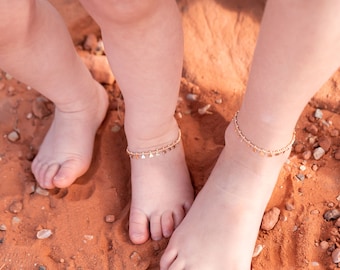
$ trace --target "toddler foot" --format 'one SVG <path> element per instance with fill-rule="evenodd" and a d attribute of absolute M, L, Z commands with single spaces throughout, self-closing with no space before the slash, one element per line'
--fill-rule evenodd
<path fill-rule="evenodd" d="M 228 269 L 233 270 L 250 270 L 252 255 L 263 213 L 277 179 L 280 170 L 289 153 L 271 158 L 262 156 L 258 153 L 253 153 L 235 133 L 232 126 L 228 128 L 226 135 L 226 146 L 222 152 L 216 165 L 206 184 L 195 200 L 188 214 L 174 233 L 161 260 L 161 269 L 184 270 Z"/>
<path fill-rule="evenodd" d="M 70 186 L 75 180 L 86 172 L 90 165 L 92 154 L 95 135 L 99 126 L 105 117 L 108 105 L 108 98 L 105 89 L 99 84 L 95 82 L 94 86 L 95 90 L 93 96 L 85 96 L 84 92 L 77 102 L 77 108 L 71 104 L 56 106 L 54 119 L 36 157 L 32 164 L 32 171 L 37 181 L 41 187 L 50 189 L 55 187 L 62 188 Z"/>
<path fill-rule="evenodd" d="M 185 160 L 183 147 L 181 141 L 174 150 L 169 151 L 165 154 L 151 158 L 141 159 L 131 159 L 132 200 L 131 204 L 129 226 L 129 233 L 131 241 L 136 244 L 144 243 L 150 236 L 154 240 L 159 240 L 163 237 L 170 237 L 172 233 L 182 220 L 192 203 L 193 197 L 193 190 Z M 169 142 L 174 141 L 173 137 L 167 136 L 170 138 Z M 155 145 L 150 142 L 147 145 Z"/>

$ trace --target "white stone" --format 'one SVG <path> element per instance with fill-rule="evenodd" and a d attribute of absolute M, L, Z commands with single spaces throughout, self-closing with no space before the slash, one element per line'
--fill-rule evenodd
<path fill-rule="evenodd" d="M 39 230 L 37 233 L 36 237 L 39 239 L 44 239 L 48 238 L 53 234 L 51 230 L 49 229 L 41 229 L 43 230 Z"/>
<path fill-rule="evenodd" d="M 332 259 L 334 263 L 339 263 L 340 261 L 340 248 L 336 248 L 332 253 Z"/>
<path fill-rule="evenodd" d="M 320 109 L 316 109 L 315 114 L 314 112 L 314 117 L 318 119 L 322 119 L 323 115 L 323 113 Z"/>
<path fill-rule="evenodd" d="M 317 160 L 321 159 L 324 155 L 325 154 L 325 150 L 321 147 L 318 147 L 314 150 L 313 155 L 314 159 Z"/>

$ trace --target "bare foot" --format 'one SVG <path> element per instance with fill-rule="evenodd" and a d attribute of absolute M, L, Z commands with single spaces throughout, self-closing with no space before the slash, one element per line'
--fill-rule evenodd
<path fill-rule="evenodd" d="M 54 119 L 36 157 L 32 164 L 32 170 L 34 175 L 40 186 L 44 188 L 52 188 L 56 187 L 63 188 L 72 184 L 75 180 L 86 172 L 90 165 L 92 154 L 95 135 L 99 126 L 105 117 L 108 105 L 108 99 L 107 94 L 101 85 L 95 82 L 94 87 L 93 96 L 81 96 L 77 102 L 77 107 L 67 104 L 63 106 L 56 106 Z"/>
<path fill-rule="evenodd" d="M 216 165 L 206 184 L 197 197 L 186 217 L 174 233 L 166 250 L 161 260 L 161 269 L 182 270 L 224 269 L 237 270 L 249 270 L 251 266 L 251 259 L 263 213 L 277 179 L 280 170 L 289 153 L 279 156 L 270 158 L 261 156 L 257 153 L 253 153 L 236 135 L 231 124 L 226 133 L 226 146 L 222 152 Z"/>
<path fill-rule="evenodd" d="M 151 158 L 141 159 L 131 159 L 132 202 L 131 203 L 129 227 L 129 233 L 131 241 L 136 244 L 144 243 L 150 236 L 154 240 L 159 240 L 163 237 L 170 237 L 172 233 L 182 220 L 193 202 L 193 190 L 185 160 L 182 142 L 176 148 L 163 155 Z"/>

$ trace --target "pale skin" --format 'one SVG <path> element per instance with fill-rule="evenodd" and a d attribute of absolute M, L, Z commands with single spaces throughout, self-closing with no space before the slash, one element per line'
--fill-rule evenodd
<path fill-rule="evenodd" d="M 239 124 L 242 131 L 254 144 L 266 149 L 278 149 L 288 144 L 291 139 L 296 122 L 303 108 L 312 96 L 340 65 L 339 53 L 340 49 L 340 19 L 338 15 L 340 5 L 339 1 L 306 1 L 268 0 L 254 56 L 246 93 L 239 114 Z M 279 171 L 288 156 L 289 152 L 277 157 L 264 157 L 251 151 L 245 143 L 241 142 L 231 122 L 225 133 L 225 146 L 206 184 L 195 200 L 188 214 L 174 233 L 161 260 L 161 269 L 180 270 L 230 269 L 249 270 L 254 247 L 263 212 L 275 186 Z"/>
<path fill-rule="evenodd" d="M 261 217 L 276 181 L 279 170 L 289 153 L 273 158 L 265 158 L 253 153 L 239 140 L 231 125 L 225 133 L 226 146 L 204 188 L 200 193 L 184 221 L 179 225 L 192 202 L 193 195 L 188 172 L 185 163 L 182 145 L 160 158 L 131 161 L 132 201 L 130 215 L 130 239 L 137 244 L 143 243 L 150 237 L 155 240 L 169 236 L 177 228 L 161 260 L 161 269 L 249 269 L 254 245 Z M 59 16 L 46 0 L 36 1 L 9 0 L 0 2 L 0 27 L 4 27 L 0 41 L 0 61 L 2 68 L 20 80 L 30 85 L 54 102 L 56 106 L 55 119 L 32 165 L 32 170 L 39 184 L 44 188 L 67 187 L 87 170 L 91 160 L 94 136 L 105 115 L 108 102 L 106 94 L 102 87 L 93 81 L 89 73 L 76 55 L 70 38 Z M 263 148 L 276 149 L 286 145 L 290 140 L 296 122 L 301 111 L 310 98 L 331 75 L 339 65 L 338 51 L 340 42 L 338 28 L 340 21 L 338 14 L 340 3 L 336 0 L 327 1 L 307 0 L 296 1 L 268 0 L 267 6 L 255 55 L 246 94 L 239 115 L 240 126 L 249 139 Z M 179 15 L 174 1 L 167 0 L 133 1 L 102 1 L 97 7 L 98 1 L 82 0 L 83 4 L 101 27 L 106 50 L 113 71 L 122 90 L 126 104 L 126 116 L 125 129 L 129 147 L 133 151 L 139 151 L 170 143 L 176 139 L 178 128 L 173 116 L 178 94 L 182 57 L 182 35 Z"/>
<path fill-rule="evenodd" d="M 105 116 L 108 105 L 107 95 L 103 87 L 94 81 L 86 68 L 77 55 L 68 32 L 60 16 L 46 0 L 9 0 L 0 2 L 0 25 L 2 34 L 0 38 L 0 58 L 1 68 L 23 82 L 29 85 L 54 102 L 56 108 L 53 122 L 32 164 L 32 171 L 39 185 L 44 188 L 66 188 L 87 171 L 90 165 L 95 134 Z M 142 151 L 169 144 L 177 138 L 178 127 L 173 115 L 175 110 L 180 82 L 182 63 L 183 40 L 179 13 L 174 0 L 125 1 L 119 0 L 115 1 L 111 0 L 102 1 L 82 0 L 83 5 L 98 23 L 101 28 L 107 56 L 124 97 L 126 105 L 125 130 L 130 151 Z M 131 160 L 132 199 L 129 226 L 130 240 L 136 244 L 142 244 L 150 238 L 158 240 L 164 237 L 169 237 L 182 220 L 193 202 L 193 191 L 188 170 L 186 166 L 182 142 L 176 148 L 166 155 L 148 160 Z"/>

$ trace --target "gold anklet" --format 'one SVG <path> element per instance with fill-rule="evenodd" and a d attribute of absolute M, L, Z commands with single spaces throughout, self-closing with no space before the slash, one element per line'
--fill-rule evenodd
<path fill-rule="evenodd" d="M 181 131 L 179 128 L 178 132 L 178 136 L 176 140 L 169 144 L 165 146 L 147 151 L 140 152 L 136 152 L 130 151 L 127 147 L 126 151 L 130 158 L 133 159 L 141 159 L 152 158 L 158 156 L 159 156 L 162 154 L 166 154 L 167 152 L 172 150 L 176 148 L 176 146 L 180 143 L 181 139 Z"/>
<path fill-rule="evenodd" d="M 263 148 L 257 146 L 248 139 L 247 138 L 242 132 L 239 126 L 238 121 L 238 115 L 239 111 L 237 111 L 234 116 L 233 119 L 235 130 L 241 139 L 241 141 L 245 142 L 253 151 L 254 152 L 259 153 L 264 156 L 270 157 L 277 156 L 286 152 L 290 150 L 295 141 L 295 132 L 294 130 L 292 138 L 288 145 L 282 148 L 275 150 L 267 150 Z"/>

